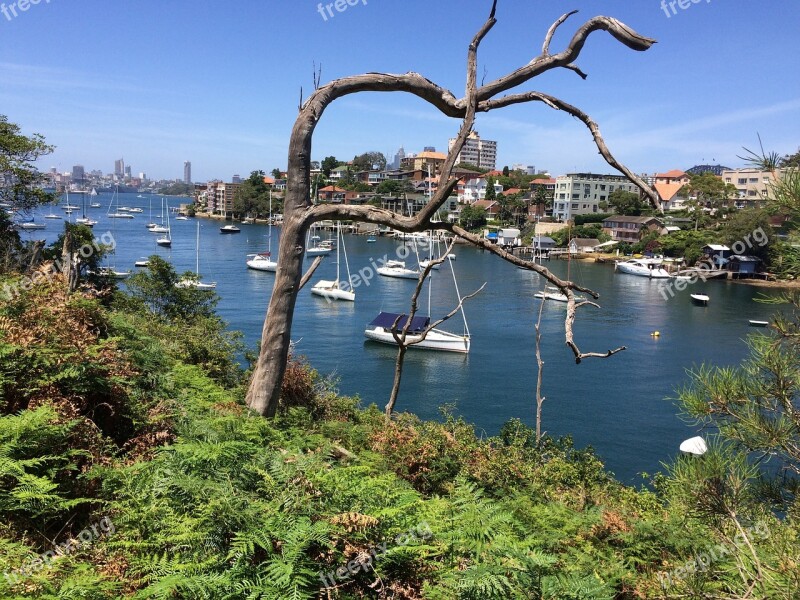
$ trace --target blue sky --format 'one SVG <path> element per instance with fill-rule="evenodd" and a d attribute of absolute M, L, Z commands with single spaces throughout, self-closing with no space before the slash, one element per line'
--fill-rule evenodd
<path fill-rule="evenodd" d="M 312 87 L 313 64 L 322 65 L 322 81 L 365 72 L 419 72 L 459 95 L 463 94 L 466 45 L 488 14 L 489 0 L 391 1 L 367 0 L 323 20 L 312 0 L 160 1 L 43 0 L 14 16 L 5 0 L 9 18 L 0 13 L 0 111 L 27 133 L 40 132 L 58 149 L 40 165 L 66 171 L 75 163 L 110 172 L 117 157 L 153 178 L 181 178 L 184 159 L 192 161 L 195 181 L 244 175 L 255 169 L 285 168 L 289 136 L 301 92 Z M 481 47 L 480 71 L 489 81 L 522 65 L 538 54 L 548 26 L 565 11 L 581 10 L 561 28 L 551 48 L 560 50 L 581 22 L 599 13 L 615 17 L 660 43 L 645 53 L 631 51 L 602 32 L 594 33 L 577 64 L 590 76 L 585 82 L 571 72 L 550 72 L 522 88 L 552 93 L 584 109 L 598 121 L 612 151 L 637 172 L 663 171 L 711 161 L 738 167 L 742 146 L 755 147 L 759 132 L 768 149 L 790 154 L 800 147 L 800 74 L 797 64 L 800 5 L 796 0 L 703 0 L 667 17 L 659 0 L 499 0 L 497 25 Z M 327 110 L 315 133 L 313 159 L 334 155 L 343 160 L 370 149 L 392 154 L 402 145 L 410 153 L 431 145 L 442 151 L 459 126 L 419 100 L 398 94 L 366 94 L 339 100 Z M 529 104 L 479 116 L 476 127 L 482 137 L 499 141 L 498 166 L 520 162 L 559 174 L 570 171 L 609 171 L 581 122 L 542 106 Z"/>

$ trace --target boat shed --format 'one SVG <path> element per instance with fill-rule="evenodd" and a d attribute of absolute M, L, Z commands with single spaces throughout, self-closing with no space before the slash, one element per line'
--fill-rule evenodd
<path fill-rule="evenodd" d="M 708 244 L 702 248 L 702 252 L 706 255 L 711 258 L 714 264 L 717 268 L 721 268 L 728 262 L 728 258 L 731 256 L 732 252 L 730 248 L 724 245 L 716 244 Z"/>
<path fill-rule="evenodd" d="M 727 266 L 727 269 L 732 272 L 741 275 L 752 275 L 756 273 L 761 260 L 757 257 L 749 255 L 732 255 L 729 259 Z"/>

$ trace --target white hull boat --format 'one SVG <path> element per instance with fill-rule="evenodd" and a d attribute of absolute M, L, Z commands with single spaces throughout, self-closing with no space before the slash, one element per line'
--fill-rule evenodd
<path fill-rule="evenodd" d="M 421 332 L 430 322 L 429 317 L 414 317 L 406 337 L 406 343 L 410 343 L 410 348 L 461 353 L 468 353 L 470 349 L 470 339 L 468 335 L 459 335 L 433 328 L 422 340 Z M 368 325 L 365 331 L 365 337 L 370 340 L 385 344 L 398 345 L 391 331 L 392 326 L 399 316 L 397 328 L 400 333 L 408 316 L 381 312 L 375 320 Z"/>
<path fill-rule="evenodd" d="M 342 289 L 339 287 L 340 281 L 319 280 L 311 289 L 311 294 L 331 300 L 338 300 L 354 302 L 355 300 L 355 292 Z"/>
<path fill-rule="evenodd" d="M 351 302 L 355 302 L 355 293 L 352 288 L 352 279 L 350 273 L 346 249 L 343 236 L 341 232 L 341 223 L 337 222 L 336 228 L 337 232 L 336 255 L 336 280 L 322 280 L 316 283 L 311 289 L 312 294 L 329 300 L 338 300 Z M 347 275 L 347 282 L 340 282 L 340 248 L 343 248 L 344 257 Z M 331 242 L 326 245 L 330 246 Z"/>
<path fill-rule="evenodd" d="M 246 263 L 247 267 L 254 270 L 270 272 L 275 272 L 277 269 L 278 263 L 271 258 L 271 253 L 267 252 L 262 254 L 248 255 L 249 260 Z"/>
<path fill-rule="evenodd" d="M 407 269 L 404 261 L 389 260 L 381 267 L 379 267 L 375 270 L 381 275 L 388 277 L 408 279 L 418 279 L 420 272 L 415 270 Z"/>
<path fill-rule="evenodd" d="M 670 273 L 662 267 L 662 261 L 659 259 L 638 258 L 640 259 L 632 259 L 625 261 L 617 261 L 614 269 L 622 273 L 655 279 L 663 279 L 670 278 Z"/>
<path fill-rule="evenodd" d="M 705 306 L 709 303 L 710 297 L 706 295 L 702 294 L 690 294 L 691 300 L 696 304 Z"/>

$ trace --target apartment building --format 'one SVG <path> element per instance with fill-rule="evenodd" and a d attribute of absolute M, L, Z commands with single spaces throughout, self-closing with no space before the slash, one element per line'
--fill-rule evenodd
<path fill-rule="evenodd" d="M 730 169 L 722 171 L 721 177 L 724 183 L 734 185 L 738 191 L 737 208 L 752 207 L 760 207 L 764 200 L 769 196 L 771 184 L 778 178 L 782 176 L 782 170 L 776 172 L 764 171 L 753 168 L 745 168 L 741 169 Z"/>
<path fill-rule="evenodd" d="M 456 160 L 456 164 L 471 164 L 483 169 L 495 170 L 496 167 L 497 151 L 497 142 L 488 140 L 481 139 L 477 131 L 471 131 Z M 448 154 L 456 143 L 456 138 L 450 138 L 448 145 Z"/>
<path fill-rule="evenodd" d="M 554 193 L 553 210 L 553 217 L 560 221 L 567 221 L 578 215 L 604 212 L 600 207 L 600 203 L 608 202 L 610 194 L 618 189 L 638 194 L 640 189 L 624 176 L 586 173 L 574 173 L 557 177 Z"/>

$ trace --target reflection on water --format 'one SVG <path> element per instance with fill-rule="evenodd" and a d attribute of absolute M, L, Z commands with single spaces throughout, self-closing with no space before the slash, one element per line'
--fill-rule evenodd
<path fill-rule="evenodd" d="M 685 379 L 685 370 L 704 361 L 725 365 L 737 364 L 747 353 L 741 339 L 752 332 L 747 319 L 769 319 L 772 308 L 752 301 L 759 291 L 747 286 L 720 281 L 698 283 L 666 302 L 659 292 L 659 282 L 613 272 L 613 266 L 573 261 L 569 269 L 573 280 L 600 293 L 600 308 L 582 307 L 574 330 L 582 351 L 604 351 L 624 345 L 629 349 L 607 360 L 591 359 L 577 365 L 564 343 L 564 304 L 547 304 L 543 318 L 544 396 L 544 430 L 553 436 L 572 434 L 578 445 L 592 445 L 621 480 L 631 481 L 639 471 L 651 472 L 677 452 L 678 444 L 694 432 L 676 417 L 676 407 L 667 399 Z M 536 368 L 533 337 L 539 305 L 532 295 L 544 285 L 538 275 L 514 267 L 485 252 L 458 245 L 454 264 L 462 296 L 488 282 L 486 289 L 465 306 L 473 342 L 469 356 L 411 350 L 407 355 L 398 409 L 412 411 L 424 418 L 438 418 L 440 405 L 457 402 L 457 412 L 488 434 L 495 434 L 508 418 L 518 417 L 533 425 Z M 337 375 L 341 393 L 359 395 L 365 403 L 386 404 L 391 389 L 396 349 L 364 340 L 363 329 L 380 311 L 407 312 L 415 281 L 376 277 L 356 289 L 356 302 L 328 302 L 303 289 L 298 299 L 292 333 L 298 349 L 320 373 Z M 218 281 L 219 311 L 234 329 L 241 330 L 252 347 L 259 338 L 275 274 L 247 270 L 244 256 L 267 249 L 267 226 L 241 225 L 241 235 L 220 235 L 218 221 L 201 220 L 201 269 L 204 279 Z M 155 253 L 173 262 L 179 271 L 195 268 L 195 221 L 172 221 L 173 249 L 156 247 L 153 235 L 146 230 L 148 200 L 124 194 L 119 203 L 146 209 L 137 219 L 108 222 L 104 209 L 95 209 L 90 215 L 101 222 L 95 227 L 96 236 L 112 229 L 117 240 L 116 266 L 128 270 L 139 257 Z M 398 243 L 384 238 L 368 244 L 365 236 L 345 236 L 352 274 L 385 257 L 397 258 Z M 431 317 L 440 318 L 456 305 L 457 299 L 447 262 L 432 276 Z M 324 260 L 312 280 L 335 278 L 335 252 Z M 688 295 L 699 291 L 712 297 L 708 307 L 692 306 Z M 461 334 L 464 326 L 459 313 L 441 328 Z M 546 263 L 560 277 L 568 275 L 566 261 Z M 33 235 L 53 240 L 59 234 L 54 225 Z M 428 290 L 420 297 L 420 314 L 428 314 Z M 273 228 L 272 251 L 277 256 L 279 228 Z M 417 264 L 413 255 L 405 260 L 412 269 Z M 101 195 L 104 208 L 111 195 Z"/>

